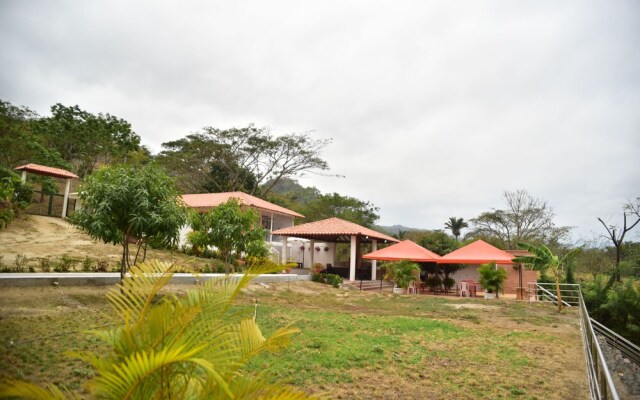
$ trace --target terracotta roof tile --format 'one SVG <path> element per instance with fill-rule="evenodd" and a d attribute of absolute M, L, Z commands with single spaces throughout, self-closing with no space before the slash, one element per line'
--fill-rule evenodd
<path fill-rule="evenodd" d="M 21 171 L 25 171 L 34 173 L 53 177 L 71 179 L 75 179 L 79 178 L 78 176 L 69 171 L 63 169 L 51 167 L 35 164 L 28 164 L 22 166 L 16 167 L 15 170 Z"/>
<path fill-rule="evenodd" d="M 343 220 L 339 218 L 334 217 L 323 220 L 307 223 L 274 231 L 273 234 L 277 235 L 307 238 L 337 237 L 344 236 L 359 236 L 368 237 L 372 239 L 386 240 L 394 242 L 398 242 L 398 240 L 392 237 L 348 221 Z"/>
<path fill-rule="evenodd" d="M 290 216 L 304 218 L 304 216 L 296 212 L 248 194 L 241 192 L 225 192 L 221 193 L 187 194 L 181 196 L 186 205 L 193 208 L 202 208 L 202 209 L 215 207 L 228 201 L 233 198 L 238 200 L 243 205 Z"/>

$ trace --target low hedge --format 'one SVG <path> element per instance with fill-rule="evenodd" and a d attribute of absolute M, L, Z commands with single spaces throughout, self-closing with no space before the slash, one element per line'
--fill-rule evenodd
<path fill-rule="evenodd" d="M 325 273 L 320 273 L 316 274 L 312 274 L 312 281 L 317 282 L 328 284 L 332 285 L 333 287 L 337 288 L 343 283 L 343 279 L 340 275 Z"/>

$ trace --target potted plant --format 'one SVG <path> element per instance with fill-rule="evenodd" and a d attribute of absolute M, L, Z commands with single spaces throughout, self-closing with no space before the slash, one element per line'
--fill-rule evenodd
<path fill-rule="evenodd" d="M 396 262 L 386 264 L 386 273 L 384 279 L 388 281 L 393 281 L 395 284 L 394 293 L 404 293 L 411 283 L 415 281 L 420 271 L 420 267 L 416 264 L 408 260 L 403 260 Z"/>
<path fill-rule="evenodd" d="M 480 277 L 479 279 L 480 283 L 486 290 L 485 299 L 499 298 L 499 292 L 503 291 L 506 278 L 507 278 L 507 271 L 501 268 L 496 268 L 495 261 L 487 264 L 483 264 L 478 270 Z"/>

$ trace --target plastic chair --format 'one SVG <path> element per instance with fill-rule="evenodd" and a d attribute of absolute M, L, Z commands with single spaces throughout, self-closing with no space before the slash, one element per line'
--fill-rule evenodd
<path fill-rule="evenodd" d="M 469 297 L 469 286 L 468 282 L 463 281 L 458 283 L 458 293 L 460 297 Z"/>

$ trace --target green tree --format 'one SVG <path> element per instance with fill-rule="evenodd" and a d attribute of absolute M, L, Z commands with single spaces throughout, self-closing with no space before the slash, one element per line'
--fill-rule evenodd
<path fill-rule="evenodd" d="M 207 126 L 201 132 L 189 135 L 176 141 L 162 143 L 164 149 L 158 156 L 159 162 L 185 185 L 185 191 L 198 193 L 208 190 L 243 191 L 264 198 L 282 178 L 294 177 L 306 172 L 328 170 L 328 165 L 319 155 L 323 148 L 330 143 L 330 140 L 314 139 L 308 134 L 292 134 L 274 137 L 267 128 L 258 128 L 253 125 L 246 127 L 223 130 Z"/>
<path fill-rule="evenodd" d="M 379 208 L 367 201 L 363 201 L 349 196 L 343 196 L 337 193 L 321 195 L 296 210 L 305 216 L 306 221 L 316 221 L 332 217 L 336 217 L 353 222 L 366 227 L 372 227 L 379 218 L 378 212 Z"/>
<path fill-rule="evenodd" d="M 92 172 L 95 167 L 102 163 L 123 162 L 130 152 L 136 152 L 141 149 L 139 136 L 132 131 L 130 123 L 114 116 L 100 113 L 96 115 L 83 110 L 78 105 L 70 107 L 58 103 L 51 107 L 52 116 L 39 119 L 34 125 L 34 131 L 41 136 L 41 141 L 47 146 L 56 150 L 64 160 L 72 165 L 74 171 L 81 177 L 85 177 Z"/>
<path fill-rule="evenodd" d="M 171 280 L 172 266 L 156 262 L 134 267 L 118 288 L 114 288 L 107 296 L 115 312 L 112 328 L 93 333 L 112 350 L 105 352 L 88 351 L 74 355 L 90 364 L 97 373 L 87 385 L 91 398 L 110 399 L 304 399 L 309 396 L 275 383 L 265 373 L 249 374 L 244 368 L 250 360 L 262 352 L 279 350 L 287 345 L 297 330 L 289 327 L 280 328 L 265 338 L 255 320 L 252 307 L 233 307 L 233 300 L 256 274 L 272 272 L 273 268 L 264 265 L 252 269 L 242 278 L 214 278 L 190 290 L 183 296 L 161 295 L 160 290 Z M 0 397 L 39 399 L 65 399 L 67 395 L 54 386 L 41 388 L 33 384 L 13 381 L 0 385 Z M 68 393 L 69 398 L 80 398 L 79 394 Z"/>
<path fill-rule="evenodd" d="M 562 240 L 566 238 L 571 228 L 556 226 L 553 220 L 555 215 L 546 201 L 532 197 L 527 191 L 523 190 L 505 191 L 503 197 L 506 207 L 505 209 L 494 209 L 483 213 L 471 220 L 473 227 L 467 236 L 474 238 L 491 237 L 499 240 L 499 247 L 513 249 L 518 242 L 541 243 L 554 247 L 559 245 Z"/>
<path fill-rule="evenodd" d="M 518 247 L 527 251 L 530 255 L 514 258 L 512 262 L 525 264 L 525 268 L 543 272 L 549 270 L 553 273 L 555 281 L 558 309 L 558 311 L 562 311 L 562 298 L 559 284 L 560 280 L 560 276 L 565 266 L 570 262 L 580 253 L 581 249 L 577 248 L 560 257 L 553 254 L 551 250 L 545 245 L 534 245 L 523 243 L 518 243 Z"/>
<path fill-rule="evenodd" d="M 469 226 L 467 222 L 465 222 L 463 218 L 450 217 L 448 221 L 444 224 L 447 229 L 450 229 L 454 237 L 455 237 L 458 241 L 461 234 L 461 230 L 468 227 Z"/>
<path fill-rule="evenodd" d="M 416 231 L 407 233 L 411 240 L 413 240 L 420 245 L 441 256 L 445 255 L 459 248 L 461 244 L 441 230 L 434 230 L 432 231 Z"/>
<path fill-rule="evenodd" d="M 243 210 L 237 200 L 231 199 L 226 203 L 222 204 L 202 215 L 197 215 L 192 218 L 192 226 L 193 230 L 189 235 L 189 240 L 192 245 L 201 248 L 206 248 L 212 246 L 216 248 L 225 262 L 225 269 L 228 274 L 233 260 L 241 257 L 242 253 L 246 253 L 250 257 L 265 257 L 268 253 L 264 243 L 265 231 L 260 224 L 260 217 L 257 211 L 251 208 Z"/>
<path fill-rule="evenodd" d="M 7 102 L 0 100 L 0 150 L 0 165 L 12 169 L 20 165 L 31 163 L 35 163 L 60 168 L 69 169 L 70 165 L 62 159 L 61 155 L 54 149 L 49 147 L 43 143 L 41 136 L 34 133 L 34 126 L 40 117 L 33 111 L 25 107 L 19 107 Z"/>
<path fill-rule="evenodd" d="M 82 209 L 75 212 L 68 218 L 69 222 L 87 232 L 93 237 L 108 243 L 122 246 L 121 278 L 123 277 L 132 264 L 130 254 L 129 243 L 137 243 L 137 249 L 133 265 L 137 260 L 140 250 L 150 239 L 168 245 L 177 243 L 179 236 L 179 230 L 186 222 L 186 210 L 179 202 L 177 192 L 173 185 L 173 180 L 169 177 L 157 166 L 150 164 L 145 166 L 123 165 L 115 165 L 102 168 L 90 175 L 79 191 L 79 198 L 82 203 Z"/>

